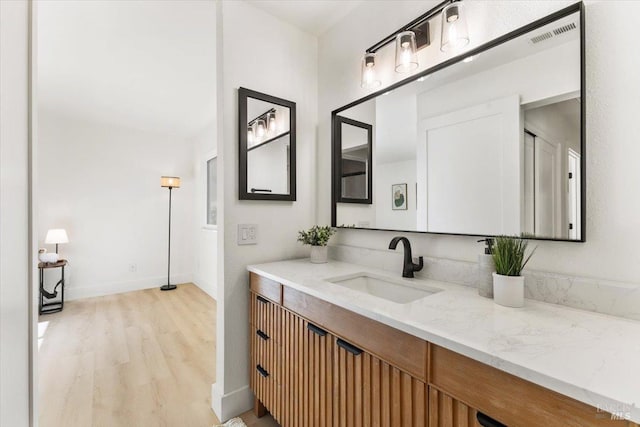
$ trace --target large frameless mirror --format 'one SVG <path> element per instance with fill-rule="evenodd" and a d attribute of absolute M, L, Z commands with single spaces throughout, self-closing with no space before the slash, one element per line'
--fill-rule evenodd
<path fill-rule="evenodd" d="M 240 87 L 239 92 L 239 143 L 240 149 L 239 200 L 273 200 L 296 201 L 296 157 L 295 153 L 296 137 L 295 120 L 296 103 Z"/>
<path fill-rule="evenodd" d="M 585 171 L 583 27 L 581 5 L 577 4 L 430 69 L 392 87 L 333 111 L 333 226 L 464 235 L 526 235 L 541 239 L 584 241 L 585 207 Z M 345 130 L 345 123 L 365 123 L 371 133 L 368 145 Z"/>

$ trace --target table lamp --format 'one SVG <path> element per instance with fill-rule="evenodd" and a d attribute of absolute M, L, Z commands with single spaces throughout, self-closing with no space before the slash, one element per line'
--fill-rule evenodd
<path fill-rule="evenodd" d="M 58 252 L 58 245 L 61 244 L 68 243 L 69 241 L 67 234 L 65 229 L 50 229 L 47 233 L 45 241 L 46 244 L 55 244 L 56 248 L 56 255 Z"/>

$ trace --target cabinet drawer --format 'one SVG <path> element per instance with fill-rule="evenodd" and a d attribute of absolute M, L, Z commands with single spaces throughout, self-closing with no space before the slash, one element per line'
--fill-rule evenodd
<path fill-rule="evenodd" d="M 250 273 L 250 290 L 253 292 L 278 304 L 282 304 L 282 285 L 272 280 L 265 278 L 254 273 Z"/>
<path fill-rule="evenodd" d="M 619 420 L 612 420 L 610 414 L 599 412 L 595 408 L 517 377 L 438 346 L 431 345 L 431 363 L 430 382 L 436 387 L 452 397 L 488 415 L 509 426 L 524 426 L 533 425 L 550 427 L 627 426 L 627 421 Z"/>
<path fill-rule="evenodd" d="M 260 335 L 266 335 L 265 338 L 280 343 L 281 308 L 270 300 L 267 299 L 253 292 L 250 292 L 250 325 L 259 331 L 260 331 Z"/>
<path fill-rule="evenodd" d="M 428 419 L 427 392 L 427 385 L 399 369 L 340 339 L 336 339 L 334 358 L 335 381 L 334 402 L 334 426 L 381 426 L 404 427 L 426 427 Z"/>
<path fill-rule="evenodd" d="M 427 360 L 428 354 L 426 341 L 400 331 L 383 324 L 285 286 L 283 292 L 283 306 L 316 324 L 343 338 L 404 371 L 423 382 L 427 382 Z"/>
<path fill-rule="evenodd" d="M 477 420 L 477 411 L 463 403 L 440 391 L 433 387 L 429 387 L 429 427 L 482 427 Z"/>
<path fill-rule="evenodd" d="M 250 371 L 250 386 L 259 400 L 272 412 L 277 412 L 281 401 L 280 390 L 281 351 L 280 345 L 271 340 L 266 340 L 259 334 L 257 328 L 251 328 L 252 333 L 250 338 L 251 344 Z"/>
<path fill-rule="evenodd" d="M 278 374 L 281 367 L 281 348 L 279 344 L 271 340 L 272 339 L 265 340 L 258 330 L 252 327 L 253 333 L 251 338 L 252 342 L 252 366 L 255 368 L 258 364 L 269 373 L 269 377 L 274 378 L 278 383 L 280 379 Z"/>

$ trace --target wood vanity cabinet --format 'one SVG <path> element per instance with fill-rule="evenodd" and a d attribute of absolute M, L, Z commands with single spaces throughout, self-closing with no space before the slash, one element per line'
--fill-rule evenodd
<path fill-rule="evenodd" d="M 250 296 L 250 386 L 256 395 L 256 401 L 257 415 L 264 415 L 267 407 L 275 417 L 279 415 L 283 402 L 281 371 L 284 365 L 282 361 L 283 353 L 281 343 L 281 335 L 282 329 L 281 322 L 282 312 L 280 292 L 281 284 L 256 276 L 252 278 Z"/>
<path fill-rule="evenodd" d="M 478 413 L 510 426 L 580 427 L 597 426 L 639 427 L 635 424 L 621 420 L 612 420 L 609 414 L 599 413 L 592 407 L 398 330 L 255 274 L 250 275 L 251 387 L 255 394 L 254 411 L 258 417 L 269 411 L 282 427 L 357 427 L 361 426 L 418 427 L 482 427 L 477 419 Z"/>

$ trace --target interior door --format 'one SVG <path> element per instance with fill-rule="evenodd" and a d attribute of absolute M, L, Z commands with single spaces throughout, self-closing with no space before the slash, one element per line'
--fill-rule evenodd
<path fill-rule="evenodd" d="M 535 234 L 539 237 L 553 237 L 558 238 L 563 236 L 561 229 L 562 220 L 561 213 L 562 206 L 560 202 L 561 198 L 560 161 L 561 156 L 560 151 L 560 146 L 553 143 L 545 139 L 538 135 L 535 139 L 535 175 L 534 179 L 535 185 Z"/>
<path fill-rule="evenodd" d="M 581 159 L 580 154 L 569 148 L 568 153 L 568 190 L 567 203 L 568 225 L 568 235 L 569 239 L 579 239 L 582 234 L 581 231 L 581 188 L 580 184 L 581 170 L 580 171 Z"/>
<path fill-rule="evenodd" d="M 522 130 L 519 97 L 514 95 L 433 117 L 422 119 L 419 123 L 419 134 L 424 138 L 417 145 L 417 178 L 418 186 L 417 217 L 418 231 L 468 234 L 521 234 L 521 214 L 523 183 L 521 178 L 522 160 Z"/>
<path fill-rule="evenodd" d="M 523 233 L 535 234 L 536 230 L 535 223 L 535 135 L 525 129 L 524 138 L 524 201 L 523 224 Z"/>

